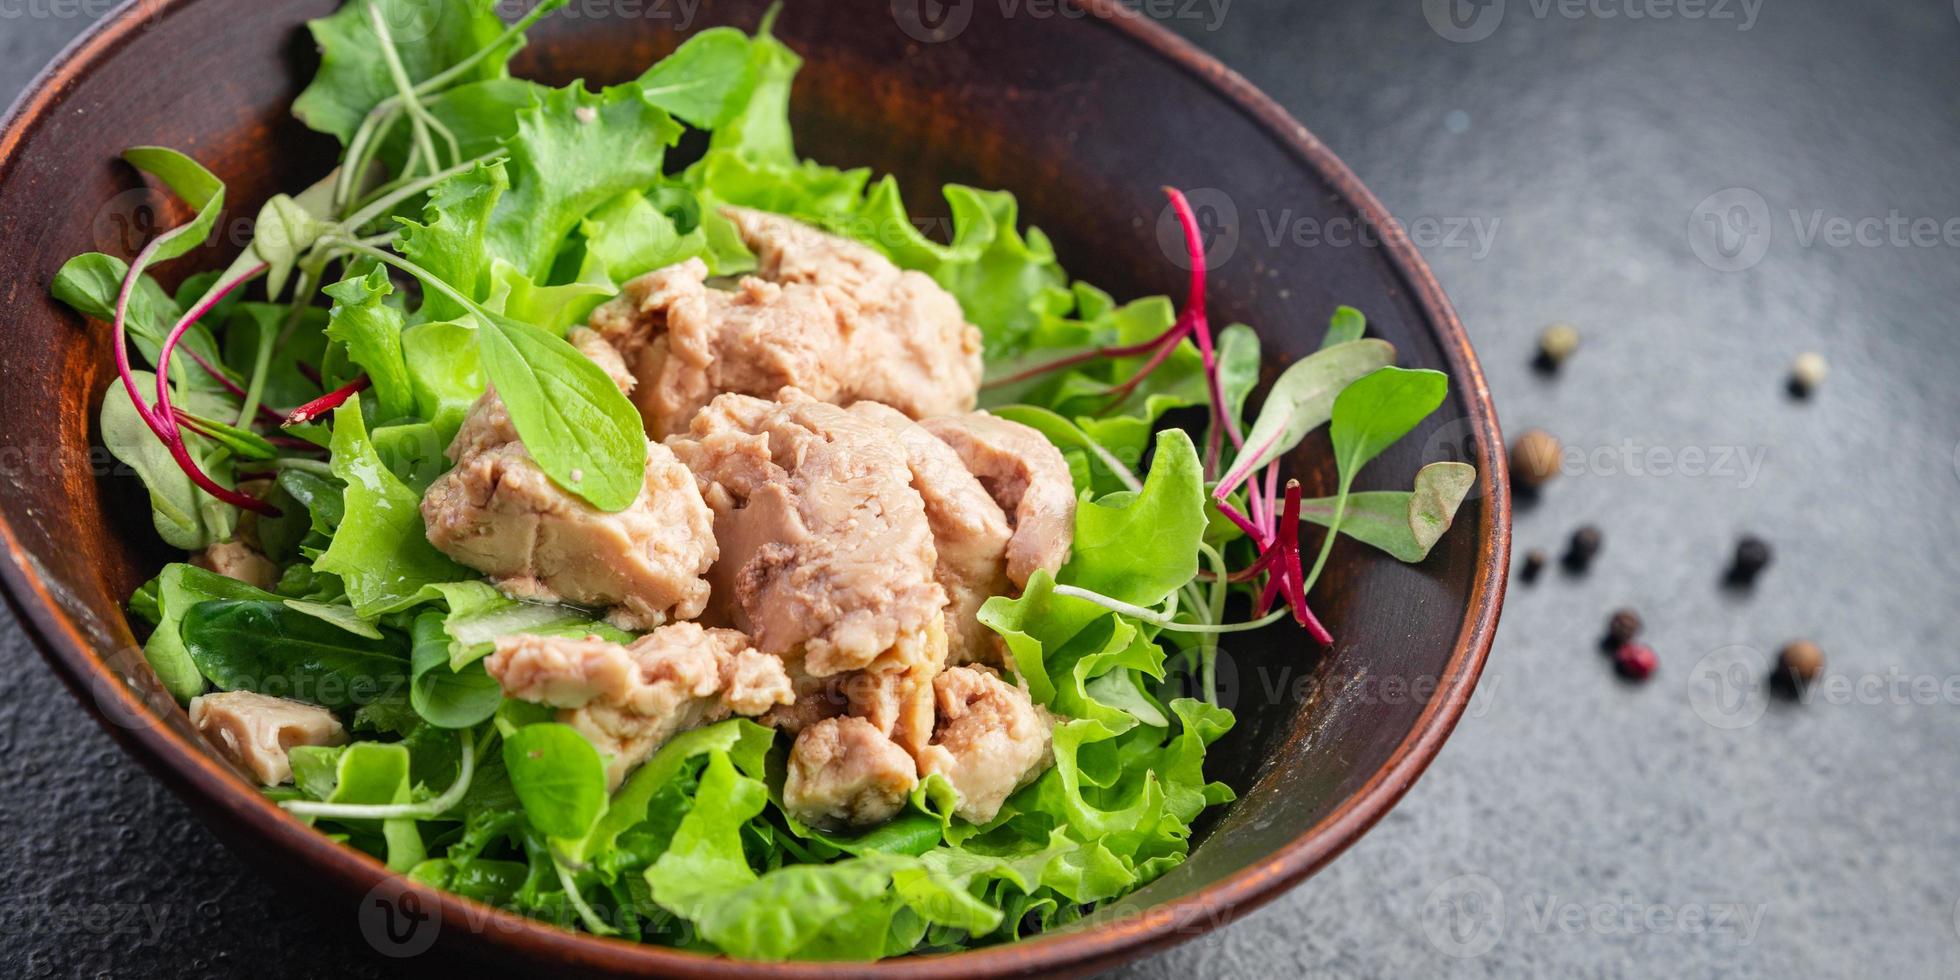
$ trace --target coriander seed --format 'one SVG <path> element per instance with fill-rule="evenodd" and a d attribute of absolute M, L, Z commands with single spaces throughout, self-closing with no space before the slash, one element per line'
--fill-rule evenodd
<path fill-rule="evenodd" d="M 1559 473 L 1562 448 L 1556 437 L 1541 429 L 1530 429 L 1517 439 L 1511 450 L 1510 465 L 1515 480 L 1521 487 L 1530 490 L 1543 486 Z"/>
<path fill-rule="evenodd" d="M 1542 370 L 1554 371 L 1578 349 L 1581 337 L 1575 327 L 1564 323 L 1558 323 L 1545 328 L 1539 339 L 1539 351 L 1537 363 Z"/>
<path fill-rule="evenodd" d="M 1807 397 L 1826 380 L 1829 370 L 1828 362 L 1821 354 L 1814 352 L 1803 352 L 1793 361 L 1789 381 L 1789 386 L 1792 393 L 1798 397 Z"/>
<path fill-rule="evenodd" d="M 1780 680 L 1796 689 L 1806 687 L 1822 674 L 1824 662 L 1824 653 L 1818 645 L 1811 641 L 1801 640 L 1786 644 L 1779 653 L 1777 671 Z"/>

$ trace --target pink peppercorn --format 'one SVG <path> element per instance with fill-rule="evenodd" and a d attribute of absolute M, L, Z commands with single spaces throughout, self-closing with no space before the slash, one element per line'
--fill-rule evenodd
<path fill-rule="evenodd" d="M 1651 648 L 1642 644 L 1628 642 L 1619 647 L 1614 654 L 1615 668 L 1625 677 L 1632 680 L 1644 680 L 1653 674 L 1659 665 L 1658 656 Z"/>

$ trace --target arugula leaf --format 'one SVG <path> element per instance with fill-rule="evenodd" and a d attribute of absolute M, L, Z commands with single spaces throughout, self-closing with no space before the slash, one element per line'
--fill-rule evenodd
<path fill-rule="evenodd" d="M 1262 466 L 1292 450 L 1308 433 L 1330 420 L 1337 397 L 1359 378 L 1394 363 L 1395 349 L 1383 340 L 1362 340 L 1336 345 L 1299 360 L 1280 375 L 1269 392 L 1258 419 L 1244 437 L 1245 450 L 1219 481 L 1222 487 L 1237 487 Z"/>
<path fill-rule="evenodd" d="M 332 16 L 307 22 L 322 58 L 318 73 L 293 104 L 293 114 L 313 130 L 334 135 L 345 145 L 372 108 L 396 92 L 368 9 L 378 6 L 409 78 L 420 83 L 497 40 L 506 27 L 496 13 L 494 0 L 449 0 L 434 4 L 421 0 L 348 0 Z M 502 76 L 509 58 L 522 43 L 521 35 L 500 46 L 466 73 L 467 81 Z"/>
<path fill-rule="evenodd" d="M 345 513 L 326 552 L 315 563 L 315 568 L 341 576 L 355 612 L 367 619 L 414 604 L 424 584 L 459 580 L 471 574 L 428 543 L 419 508 L 420 496 L 402 483 L 384 464 L 369 439 L 358 399 L 351 399 L 334 413 L 331 467 L 345 485 Z"/>
<path fill-rule="evenodd" d="M 184 643 L 181 630 L 182 618 L 194 606 L 207 600 L 226 599 L 253 601 L 276 601 L 277 597 L 239 581 L 184 562 L 167 565 L 144 589 L 153 594 L 155 606 L 155 628 L 144 648 L 146 658 L 164 686 L 181 704 L 206 691 L 206 679 Z"/>
<path fill-rule="evenodd" d="M 368 703 L 401 689 L 406 683 L 409 664 L 406 638 L 391 630 L 374 639 L 360 637 L 278 600 L 219 600 L 199 602 L 184 614 L 181 627 L 183 643 L 201 673 L 223 690 L 245 690 L 306 701 L 336 710 Z"/>
<path fill-rule="evenodd" d="M 417 713 L 436 727 L 454 729 L 470 728 L 490 718 L 503 698 L 499 682 L 487 674 L 480 663 L 472 663 L 459 669 L 451 666 L 449 634 L 445 628 L 447 614 L 431 611 L 418 615 L 412 627 L 411 703 Z"/>
<path fill-rule="evenodd" d="M 1197 575 L 1198 547 L 1206 527 L 1204 481 L 1197 450 L 1184 430 L 1168 429 L 1158 434 L 1156 455 L 1140 492 L 1121 491 L 1098 500 L 1085 500 L 1078 506 L 1072 557 L 1057 577 L 1061 580 L 1137 606 L 1154 606 Z"/>
<path fill-rule="evenodd" d="M 647 443 L 638 413 L 605 371 L 564 340 L 536 327 L 492 315 L 478 334 L 484 372 L 509 410 L 510 417 L 526 449 L 554 482 L 602 510 L 616 513 L 632 505 L 644 488 Z"/>
<path fill-rule="evenodd" d="M 513 787 L 532 826 L 549 837 L 576 840 L 588 833 L 604 811 L 607 802 L 605 766 L 599 752 L 575 729 L 559 723 L 542 723 L 522 727 L 504 739 L 502 757 Z"/>
<path fill-rule="evenodd" d="M 369 378 L 376 401 L 376 422 L 385 422 L 411 415 L 416 407 L 403 350 L 402 335 L 405 315 L 386 300 L 395 291 L 383 266 L 375 264 L 363 274 L 358 272 L 323 289 L 334 302 L 325 335 L 345 345 L 348 358 L 363 369 Z"/>
<path fill-rule="evenodd" d="M 752 43 L 746 34 L 732 28 L 716 26 L 691 37 L 667 57 L 651 66 L 638 80 L 649 101 L 696 128 L 717 129 L 749 102 L 756 81 L 750 69 Z"/>
<path fill-rule="evenodd" d="M 1459 462 L 1438 462 L 1424 467 L 1416 476 L 1414 490 L 1355 493 L 1348 495 L 1340 532 L 1384 551 L 1405 562 L 1421 562 L 1453 522 L 1457 509 L 1477 478 L 1475 467 Z M 1339 498 L 1322 498 L 1301 502 L 1301 518 L 1326 527 L 1332 524 Z"/>

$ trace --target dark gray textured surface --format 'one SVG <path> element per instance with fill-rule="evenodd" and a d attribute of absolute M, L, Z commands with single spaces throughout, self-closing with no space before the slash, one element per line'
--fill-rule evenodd
<path fill-rule="evenodd" d="M 1960 958 L 1959 682 L 1960 522 L 1960 328 L 1960 188 L 1951 165 L 1960 137 L 1960 8 L 1947 0 L 1508 1 L 1485 2 L 1487 38 L 1459 44 L 1430 26 L 1422 1 L 1157 3 L 1177 28 L 1264 87 L 1345 157 L 1417 237 L 1477 342 L 1507 428 L 1549 427 L 1585 458 L 1516 519 L 1517 549 L 1555 548 L 1576 523 L 1598 522 L 1608 542 L 1592 575 L 1514 586 L 1478 699 L 1428 775 L 1380 826 L 1320 876 L 1242 922 L 1126 971 L 1131 976 L 1941 976 Z M 0 634 L 0 825 L 9 873 L 0 879 L 0 975 L 381 977 L 351 925 L 292 914 L 86 719 L 10 622 Z M 85 7 L 0 4 L 0 97 L 10 97 L 84 22 Z M 1763 207 L 1734 228 L 1767 227 L 1762 261 L 1731 273 L 1699 260 L 1687 234 L 1693 214 L 1727 218 L 1735 187 L 1759 194 Z M 1760 702 L 1754 679 L 1777 644 L 1800 635 L 1824 644 L 1836 682 L 1802 706 Z M 1607 612 L 1624 603 L 1642 609 L 1664 667 L 1645 687 L 1619 683 L 1593 645 Z M 1778 558 L 1752 595 L 1717 587 L 1732 536 L 1747 529 L 1772 539 Z M 1578 324 L 1585 347 L 1556 381 L 1528 369 L 1533 337 L 1553 319 Z M 1789 358 L 1807 348 L 1828 354 L 1834 375 L 1814 401 L 1796 404 L 1781 392 Z M 1908 224 L 1860 244 L 1828 245 L 1830 222 L 1897 215 Z M 1235 200 L 1245 235 L 1281 227 L 1289 202 Z M 1914 218 L 1942 224 L 1929 243 L 1912 241 Z M 1761 462 L 1721 472 L 1724 452 Z M 1659 461 L 1711 474 L 1651 473 Z"/>

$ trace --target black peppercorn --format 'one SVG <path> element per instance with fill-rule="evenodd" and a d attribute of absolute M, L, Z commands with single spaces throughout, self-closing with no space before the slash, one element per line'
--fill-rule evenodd
<path fill-rule="evenodd" d="M 1634 610 L 1623 608 L 1613 613 L 1609 620 L 1606 638 L 1607 645 L 1611 648 L 1617 648 L 1628 644 L 1637 637 L 1643 626 L 1641 618 Z"/>
<path fill-rule="evenodd" d="M 1567 568 L 1574 572 L 1582 572 L 1588 569 L 1600 550 L 1603 542 L 1603 533 L 1595 525 L 1584 525 L 1574 532 L 1563 560 Z"/>
<path fill-rule="evenodd" d="M 1532 549 L 1526 552 L 1521 572 L 1521 578 L 1527 584 L 1535 582 L 1547 562 L 1546 553 L 1540 549 Z"/>
<path fill-rule="evenodd" d="M 1742 586 L 1752 585 L 1762 570 L 1771 562 L 1772 554 L 1769 544 L 1756 536 L 1743 536 L 1737 544 L 1733 560 L 1728 573 L 1728 579 L 1731 584 Z"/>

